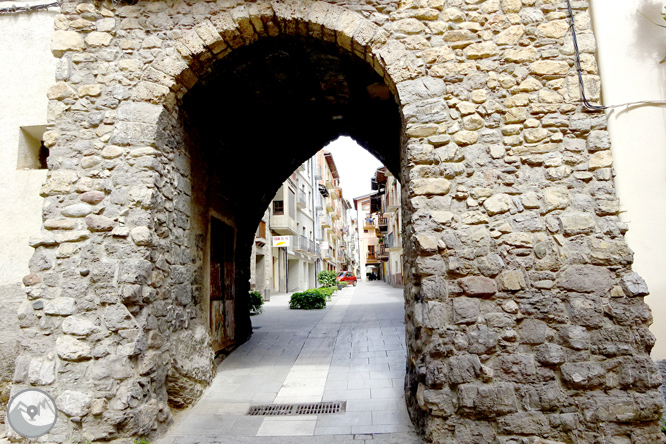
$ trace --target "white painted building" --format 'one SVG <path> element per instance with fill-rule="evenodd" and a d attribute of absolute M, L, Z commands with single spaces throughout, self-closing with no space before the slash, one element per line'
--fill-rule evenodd
<path fill-rule="evenodd" d="M 57 9 L 50 9 L 26 13 L 0 14 L 0 58 L 3 62 L 0 71 L 0 81 L 3 86 L 0 98 L 0 203 L 2 222 L 0 233 L 1 256 L 0 261 L 0 286 L 17 284 L 28 272 L 28 263 L 34 250 L 28 245 L 29 237 L 38 235 L 42 223 L 41 212 L 43 200 L 40 196 L 40 189 L 46 178 L 46 169 L 40 159 L 41 140 L 47 124 L 47 90 L 55 83 L 56 59 L 52 56 L 50 45 Z M 16 5 L 28 5 L 36 3 L 19 3 Z"/>
<path fill-rule="evenodd" d="M 666 274 L 664 270 L 666 263 L 666 230 L 664 226 L 666 219 L 666 103 L 644 103 L 615 108 L 607 111 L 614 161 L 615 181 L 622 212 L 621 219 L 628 224 L 627 242 L 635 253 L 633 269 L 645 279 L 651 294 L 646 300 L 653 312 L 654 322 L 651 329 L 658 339 L 651 355 L 656 360 L 666 359 Z M 658 0 L 591 0 L 593 24 L 598 46 L 598 54 L 604 105 L 615 105 L 629 102 L 666 100 L 666 64 L 659 63 L 666 55 L 666 29 L 650 22 L 640 11 L 660 25 L 666 25 L 661 15 L 665 2 Z M 580 20 L 578 28 L 584 27 L 587 20 Z"/>
<path fill-rule="evenodd" d="M 278 191 L 269 208 L 270 218 L 269 228 L 272 233 L 272 293 L 281 293 L 305 290 L 316 286 L 317 258 L 315 241 L 316 229 L 314 215 L 315 202 L 313 196 L 315 182 L 314 178 L 313 159 L 311 158 L 304 163 L 286 180 Z M 279 246 L 275 240 L 276 236 L 289 237 L 285 246 Z"/>

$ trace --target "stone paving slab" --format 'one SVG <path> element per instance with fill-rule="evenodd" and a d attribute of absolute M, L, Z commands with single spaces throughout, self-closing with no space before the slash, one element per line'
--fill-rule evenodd
<path fill-rule="evenodd" d="M 266 304 L 262 314 L 253 317 L 253 337 L 220 363 L 216 378 L 195 406 L 177 415 L 174 426 L 157 444 L 251 443 L 256 444 L 357 444 L 362 443 L 399 444 L 421 444 L 421 440 L 415 433 L 408 416 L 404 400 L 405 352 L 404 307 L 401 289 L 395 289 L 382 282 L 359 282 L 357 287 L 350 287 L 337 292 L 324 310 L 301 311 L 288 309 L 288 295 L 273 296 Z M 245 415 L 251 405 L 321 401 L 347 401 L 346 412 L 328 415 L 266 417 Z"/>

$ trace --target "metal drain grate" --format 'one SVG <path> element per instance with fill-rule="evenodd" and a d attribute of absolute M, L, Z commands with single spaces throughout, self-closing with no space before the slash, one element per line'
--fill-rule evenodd
<path fill-rule="evenodd" d="M 332 414 L 344 412 L 346 407 L 346 402 L 321 402 L 317 403 L 293 404 L 258 405 L 250 407 L 247 415 L 252 416 L 283 416 L 306 415 Z"/>

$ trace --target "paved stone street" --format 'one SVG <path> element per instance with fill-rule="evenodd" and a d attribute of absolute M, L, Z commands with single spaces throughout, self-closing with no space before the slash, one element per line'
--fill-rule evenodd
<path fill-rule="evenodd" d="M 288 295 L 273 296 L 262 314 L 253 317 L 254 334 L 250 340 L 235 351 L 219 366 L 217 376 L 198 404 L 176 417 L 176 423 L 158 444 L 171 444 L 212 442 L 235 443 L 358 443 L 366 441 L 389 443 L 419 443 L 406 411 L 403 390 L 405 363 L 404 314 L 402 290 L 393 288 L 382 282 L 359 282 L 357 287 L 350 287 L 337 292 L 325 310 L 302 311 L 288 309 Z M 316 402 L 321 401 L 346 401 L 346 411 L 339 414 L 277 417 L 245 416 L 250 405 Z"/>

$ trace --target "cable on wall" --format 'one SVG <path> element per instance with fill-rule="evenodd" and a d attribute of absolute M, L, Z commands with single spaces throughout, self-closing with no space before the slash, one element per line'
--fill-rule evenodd
<path fill-rule="evenodd" d="M 30 12 L 47 9 L 54 7 L 60 7 L 60 3 L 56 0 L 55 2 L 24 6 L 20 6 L 12 5 L 8 7 L 0 8 L 0 15 L 7 14 L 13 14 Z"/>
<path fill-rule="evenodd" d="M 567 0 L 567 5 L 571 23 L 572 38 L 575 54 L 575 58 L 576 66 L 581 92 L 582 101 L 585 108 L 592 111 L 599 111 L 623 107 L 641 105 L 666 105 L 666 100 L 648 100 L 631 102 L 614 105 L 606 105 L 608 106 L 591 104 L 588 100 L 585 93 L 585 88 L 583 78 L 583 72 L 581 64 L 580 55 L 578 44 L 573 11 L 570 0 Z"/>

